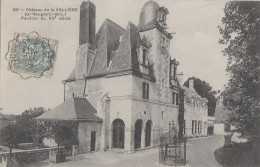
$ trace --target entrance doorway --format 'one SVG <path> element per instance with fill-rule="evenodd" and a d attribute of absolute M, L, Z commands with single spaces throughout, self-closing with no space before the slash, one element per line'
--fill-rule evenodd
<path fill-rule="evenodd" d="M 142 126 L 142 120 L 140 119 L 138 119 L 135 124 L 135 133 L 134 148 L 136 149 L 141 148 L 141 140 Z"/>
<path fill-rule="evenodd" d="M 125 132 L 125 125 L 123 121 L 124 120 L 119 119 L 115 119 L 112 124 L 113 130 L 112 129 L 113 133 L 113 148 L 124 148 Z"/>
<path fill-rule="evenodd" d="M 145 139 L 145 147 L 147 147 L 151 146 L 151 137 L 152 123 L 150 119 L 149 122 L 148 120 L 146 124 Z"/>
<path fill-rule="evenodd" d="M 95 151 L 96 139 L 96 131 L 91 131 L 91 147 L 90 151 Z"/>

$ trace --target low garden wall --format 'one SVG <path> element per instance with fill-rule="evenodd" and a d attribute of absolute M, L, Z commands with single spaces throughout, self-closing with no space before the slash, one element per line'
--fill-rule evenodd
<path fill-rule="evenodd" d="M 13 157 L 20 163 L 25 164 L 23 163 L 28 163 L 32 162 L 45 160 L 49 158 L 49 153 L 50 149 L 58 149 L 56 148 L 44 148 L 40 149 L 26 150 L 21 150 L 15 151 L 12 153 L 12 157 Z M 3 157 L 5 159 L 10 156 L 10 153 L 8 152 L 4 153 L 0 153 L 0 160 L 1 164 L 2 162 Z M 63 149 L 65 148 L 61 148 L 59 149 Z"/>

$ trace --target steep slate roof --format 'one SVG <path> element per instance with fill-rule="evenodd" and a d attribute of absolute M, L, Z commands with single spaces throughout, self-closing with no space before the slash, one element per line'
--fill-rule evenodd
<path fill-rule="evenodd" d="M 34 119 L 41 120 L 81 120 L 96 121 L 100 122 L 103 120 L 97 116 L 96 115 L 97 111 L 95 107 L 85 98 L 72 97 L 51 110 L 43 114 L 36 118 Z"/>
<path fill-rule="evenodd" d="M 185 97 L 184 97 L 186 102 L 191 103 L 192 102 L 191 99 L 195 99 L 202 100 L 202 97 L 193 89 L 189 88 L 185 86 L 181 86 L 182 90 L 183 88 L 185 92 L 184 93 Z"/>
<path fill-rule="evenodd" d="M 119 45 L 117 52 L 116 52 L 114 57 L 108 70 L 108 73 L 112 73 L 128 71 L 129 70 L 138 72 L 140 71 L 139 66 L 138 59 L 138 55 L 136 49 L 139 48 L 139 41 L 141 40 L 139 34 L 138 35 L 138 30 L 136 26 L 130 22 L 129 23 L 126 30 L 126 31 L 123 36 Z"/>
<path fill-rule="evenodd" d="M 106 73 L 111 56 L 112 51 L 114 51 L 118 49 L 120 36 L 124 34 L 125 30 L 121 27 L 115 23 L 108 19 L 106 19 L 99 30 L 96 35 L 96 43 L 95 43 L 97 51 L 93 64 L 90 71 L 89 76 L 101 75 Z"/>
<path fill-rule="evenodd" d="M 76 67 L 74 67 L 72 72 L 71 73 L 64 81 L 74 80 L 76 77 Z"/>
<path fill-rule="evenodd" d="M 106 19 L 100 28 L 96 35 L 95 48 L 98 50 L 95 56 L 94 61 L 89 73 L 89 77 L 104 75 L 111 73 L 130 71 L 140 72 L 138 60 L 138 55 L 136 49 L 139 48 L 139 43 L 141 40 L 140 36 L 139 36 L 137 27 L 132 23 L 130 21 L 126 29 L 126 30 L 121 27 L 112 21 L 108 19 Z M 75 67 L 71 73 L 64 81 L 74 80 L 76 76 Z M 122 37 L 121 42 L 119 42 L 121 35 Z"/>

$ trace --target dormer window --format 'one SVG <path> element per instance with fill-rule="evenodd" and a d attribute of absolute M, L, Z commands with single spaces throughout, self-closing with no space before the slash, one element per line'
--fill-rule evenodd
<path fill-rule="evenodd" d="M 166 23 L 166 13 L 164 11 L 160 11 L 158 20 L 160 25 L 164 28 L 167 26 Z"/>
<path fill-rule="evenodd" d="M 179 95 L 180 94 L 176 93 L 176 105 L 179 105 Z"/>
<path fill-rule="evenodd" d="M 164 12 L 162 15 L 162 22 L 165 23 L 166 23 L 166 16 Z"/>
<path fill-rule="evenodd" d="M 147 54 L 147 50 L 145 49 L 143 49 L 143 57 L 142 64 L 147 66 L 148 65 Z"/>
<path fill-rule="evenodd" d="M 166 39 L 165 37 L 162 37 L 162 44 L 165 45 Z"/>
<path fill-rule="evenodd" d="M 177 66 L 175 64 L 171 63 L 171 77 L 172 79 L 176 79 L 177 70 Z"/>
<path fill-rule="evenodd" d="M 175 94 L 177 93 L 173 92 L 172 95 L 172 104 L 175 104 Z"/>

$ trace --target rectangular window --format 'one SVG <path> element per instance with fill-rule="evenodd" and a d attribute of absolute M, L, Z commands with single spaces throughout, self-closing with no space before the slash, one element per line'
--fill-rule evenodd
<path fill-rule="evenodd" d="M 197 132 L 197 121 L 195 121 L 195 135 Z"/>
<path fill-rule="evenodd" d="M 172 94 L 172 104 L 175 104 L 175 97 L 176 93 L 174 91 Z"/>
<path fill-rule="evenodd" d="M 184 120 L 183 125 L 183 134 L 185 134 L 186 124 L 186 120 Z"/>
<path fill-rule="evenodd" d="M 198 133 L 201 134 L 201 121 L 199 121 L 198 124 Z"/>
<path fill-rule="evenodd" d="M 144 82 L 143 83 L 143 98 L 148 99 L 149 99 L 149 84 Z"/>
<path fill-rule="evenodd" d="M 197 129 L 198 125 L 197 127 L 197 121 L 193 120 L 192 121 L 192 134 L 196 134 L 197 133 Z"/>
<path fill-rule="evenodd" d="M 198 133 L 201 134 L 202 126 L 202 121 L 198 121 Z"/>
<path fill-rule="evenodd" d="M 179 105 L 179 95 L 180 94 L 176 93 L 176 105 Z"/>
<path fill-rule="evenodd" d="M 195 134 L 195 122 L 196 121 L 192 120 L 192 134 Z"/>

